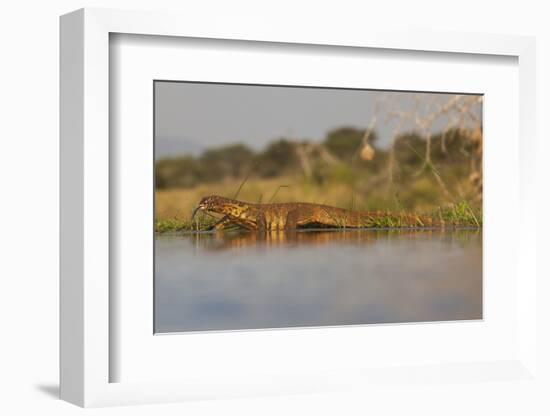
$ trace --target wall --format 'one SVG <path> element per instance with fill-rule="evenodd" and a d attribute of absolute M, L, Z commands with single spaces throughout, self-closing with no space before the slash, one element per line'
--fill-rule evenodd
<path fill-rule="evenodd" d="M 538 112 L 540 213 L 545 214 L 549 206 L 548 188 L 549 170 L 545 159 L 550 151 L 548 140 L 550 129 L 545 119 L 550 112 L 547 96 L 550 91 L 550 33 L 545 2 L 532 0 L 514 1 L 493 1 L 463 0 L 459 3 L 426 0 L 373 2 L 359 1 L 278 1 L 260 2 L 234 0 L 230 2 L 95 0 L 83 1 L 49 0 L 3 2 L 0 19 L 2 49 L 0 104 L 2 113 L 0 164 L 3 197 L 0 205 L 2 225 L 0 312 L 2 317 L 2 341 L 0 345 L 1 396 L 0 405 L 3 414 L 43 413 L 41 414 L 76 414 L 80 409 L 56 400 L 58 365 L 58 62 L 58 16 L 83 6 L 145 9 L 178 10 L 205 16 L 211 13 L 257 15 L 280 21 L 283 27 L 287 19 L 302 24 L 306 31 L 309 24 L 326 24 L 327 31 L 348 25 L 382 25 L 386 27 L 415 27 L 448 30 L 536 35 L 538 44 Z M 425 414 L 520 414 L 542 414 L 548 411 L 548 401 L 543 400 L 542 393 L 525 386 L 521 388 L 503 384 L 476 386 L 437 386 L 439 394 L 427 393 L 425 388 L 401 388 L 373 398 L 362 392 L 343 392 L 324 395 L 192 403 L 152 407 L 101 409 L 99 414 L 146 414 L 152 411 L 161 414 L 189 414 L 212 415 L 221 413 L 258 414 L 279 414 L 283 413 L 358 414 L 368 412 L 376 414 L 403 414 L 414 409 Z M 548 224 L 540 223 L 539 242 L 549 233 Z M 549 266 L 538 260 L 542 275 L 550 276 Z M 543 282 L 538 292 L 548 294 L 548 283 Z"/>

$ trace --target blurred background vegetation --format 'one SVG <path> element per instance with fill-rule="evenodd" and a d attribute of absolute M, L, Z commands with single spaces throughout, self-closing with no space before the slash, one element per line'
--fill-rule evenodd
<path fill-rule="evenodd" d="M 282 137 L 273 140 L 262 150 L 256 151 L 242 143 L 234 143 L 206 150 L 197 156 L 187 154 L 157 160 L 155 164 L 156 206 L 157 220 L 172 218 L 186 220 L 202 196 L 212 194 L 233 197 L 238 193 L 238 199 L 253 202 L 313 202 L 353 209 L 429 212 L 439 208 L 464 202 L 480 213 L 482 202 L 482 139 L 481 112 L 472 111 L 473 106 L 481 106 L 481 96 L 454 95 L 446 102 L 421 113 L 413 109 L 408 112 L 386 111 L 386 117 L 399 121 L 390 145 L 379 146 L 375 116 L 367 127 L 340 126 L 328 132 L 325 137 L 305 139 Z M 445 127 L 434 133 L 433 125 L 443 116 L 447 121 Z M 406 124 L 413 127 L 403 131 L 399 128 Z"/>

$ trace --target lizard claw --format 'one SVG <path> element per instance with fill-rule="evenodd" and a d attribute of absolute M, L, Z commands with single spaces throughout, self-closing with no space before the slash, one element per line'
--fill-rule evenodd
<path fill-rule="evenodd" d="M 192 214 L 191 220 L 192 222 L 197 212 L 203 208 L 199 205 L 200 206 L 197 206 L 194 210 Z"/>

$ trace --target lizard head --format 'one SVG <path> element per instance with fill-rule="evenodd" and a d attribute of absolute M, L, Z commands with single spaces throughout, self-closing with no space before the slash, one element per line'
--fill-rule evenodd
<path fill-rule="evenodd" d="M 233 205 L 238 202 L 231 199 L 215 195 L 211 195 L 202 198 L 197 206 L 193 212 L 192 219 L 193 219 L 198 211 L 203 211 L 215 213 L 220 214 L 226 214 L 228 207 Z"/>

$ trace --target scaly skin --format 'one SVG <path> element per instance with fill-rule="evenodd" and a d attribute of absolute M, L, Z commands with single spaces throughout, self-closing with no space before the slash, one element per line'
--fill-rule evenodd
<path fill-rule="evenodd" d="M 412 214 L 362 211 L 353 211 L 321 204 L 309 203 L 270 203 L 266 204 L 250 203 L 214 195 L 203 198 L 193 213 L 193 218 L 198 210 L 219 214 L 223 216 L 214 228 L 221 229 L 230 224 L 236 224 L 246 229 L 262 231 L 271 230 L 293 230 L 306 227 L 359 228 L 375 227 L 380 224 L 381 219 L 391 227 L 399 228 L 424 227 L 441 227 L 445 224 L 440 221 L 435 221 L 431 218 Z"/>

